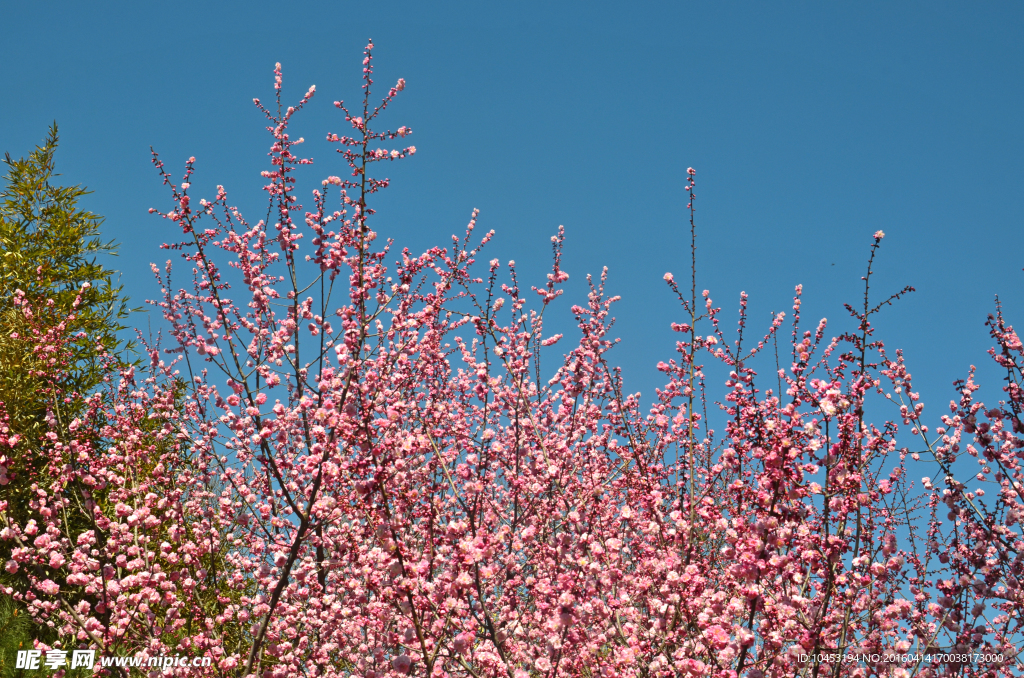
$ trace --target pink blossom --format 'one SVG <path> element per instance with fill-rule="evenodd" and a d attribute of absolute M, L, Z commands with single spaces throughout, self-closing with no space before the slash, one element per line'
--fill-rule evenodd
<path fill-rule="evenodd" d="M 401 674 L 408 674 L 410 671 L 412 663 L 411 659 L 408 655 L 402 654 L 391 661 L 395 671 Z"/>
<path fill-rule="evenodd" d="M 376 213 L 376 193 L 389 186 L 372 161 L 410 157 L 371 147 L 395 137 L 380 120 L 405 81 L 375 100 L 371 43 L 363 56 L 363 100 L 350 110 L 337 102 L 356 132 L 326 135 L 343 152 L 311 195 L 298 191 L 295 170 L 304 163 L 288 128 L 310 97 L 287 107 L 279 64 L 274 74 L 275 103 L 265 107 L 271 158 L 259 181 L 267 199 L 250 215 L 219 190 L 197 210 L 175 185 L 192 187 L 190 164 L 180 180 L 153 159 L 170 201 L 155 214 L 170 214 L 183 269 L 153 266 L 169 346 L 149 346 L 139 367 L 105 366 L 107 379 L 94 395 L 67 390 L 77 360 L 66 325 L 51 307 L 17 294 L 26 350 L 46 357 L 45 382 L 53 401 L 80 404 L 72 424 L 58 411 L 40 416 L 31 449 L 50 464 L 32 479 L 30 517 L 0 506 L 0 535 L 20 603 L 68 645 L 174 655 L 185 648 L 210 657 L 223 675 L 301 675 L 314 665 L 326 675 L 513 675 L 557 671 L 560 676 L 789 676 L 833 673 L 834 667 L 799 655 L 846 646 L 890 656 L 920 646 L 962 647 L 974 657 L 1009 656 L 1019 644 L 1024 600 L 1014 543 L 1024 517 L 1019 453 L 1024 444 L 1022 342 L 997 309 L 989 321 L 994 363 L 1007 378 L 984 406 L 973 371 L 958 383 L 948 410 L 927 415 L 903 355 L 877 340 L 872 301 L 838 329 L 800 319 L 802 287 L 793 296 L 791 332 L 778 314 L 755 330 L 742 293 L 736 339 L 707 291 L 669 290 L 678 303 L 674 354 L 649 357 L 664 381 L 653 394 L 633 394 L 615 364 L 614 296 L 606 271 L 592 277 L 571 306 L 569 331 L 550 323 L 570 272 L 563 269 L 564 228 L 552 237 L 552 268 L 534 284 L 482 251 L 494 234 L 480 234 L 475 211 L 463 235 L 419 253 L 402 247 Z M 979 658 L 970 671 L 1009 678 L 1015 664 Z M 17 445 L 6 410 L 0 410 L 0 450 Z M 898 659 L 884 670 L 925 675 L 913 660 Z M 939 675 L 964 668 L 938 659 L 925 668 Z M 859 660 L 841 671 L 864 676 L 879 669 Z M 4 455 L 1 476 L 16 478 L 21 468 Z M 913 450 L 926 450 L 929 467 L 918 472 Z"/>

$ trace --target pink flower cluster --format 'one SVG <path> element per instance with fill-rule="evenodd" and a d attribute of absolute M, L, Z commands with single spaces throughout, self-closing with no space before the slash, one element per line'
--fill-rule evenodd
<path fill-rule="evenodd" d="M 58 481 L 35 488 L 34 519 L 19 525 L 4 516 L 0 537 L 15 546 L 7 571 L 26 573 L 31 587 L 13 593 L 72 645 L 113 653 L 211 655 L 209 675 L 268 676 L 739 676 L 1016 676 L 1024 604 L 1022 548 L 1023 345 L 999 315 L 991 320 L 996 360 L 1008 373 L 1005 401 L 992 409 L 974 401 L 974 380 L 959 383 L 960 398 L 931 435 L 901 354 L 891 360 L 873 335 L 867 283 L 855 330 L 827 341 L 825 320 L 805 331 L 800 324 L 800 287 L 793 303 L 791 360 L 762 379 L 752 366 L 779 342 L 783 313 L 754 344 L 745 343 L 746 294 L 735 339 L 727 338 L 709 293 L 683 292 L 666 273 L 686 312 L 676 358 L 659 364 L 667 379 L 651 406 L 627 391 L 611 357 L 611 297 L 602 272 L 585 301 L 572 307 L 579 336 L 548 372 L 540 371 L 562 334 L 546 334 L 542 315 L 569 276 L 560 268 L 564 231 L 553 238 L 554 265 L 532 308 L 512 264 L 491 260 L 485 276 L 473 270 L 492 233 L 476 238 L 476 211 L 461 238 L 419 254 L 376 243 L 367 198 L 390 182 L 367 176 L 372 162 L 410 157 L 415 151 L 372 148 L 411 131 L 375 133 L 371 126 L 405 84 L 402 80 L 371 108 L 372 44 L 365 49 L 362 112 L 338 104 L 355 136 L 330 135 L 351 169 L 351 178 L 328 177 L 305 212 L 296 195 L 294 167 L 312 161 L 295 155 L 287 128 L 314 88 L 295 107 L 281 108 L 281 66 L 275 68 L 276 111 L 263 107 L 273 139 L 266 189 L 272 205 L 269 221 L 248 222 L 223 189 L 196 208 L 189 195 L 192 158 L 178 186 L 153 156 L 175 204 L 159 214 L 182 229 L 178 250 L 193 278 L 187 287 L 173 288 L 171 262 L 156 272 L 174 347 L 149 346 L 149 365 L 112 375 L 105 393 L 58 395 L 86 398 L 87 414 L 68 425 L 51 416 L 49 435 L 36 442 L 60 470 Z M 727 366 L 719 435 L 710 428 L 703 359 Z M 59 328 L 35 334 L 39 351 L 51 353 L 54 389 L 67 365 Z M 919 488 L 909 477 L 914 455 L 932 458 L 943 471 Z M 907 429 L 927 449 L 915 453 L 896 435 Z M 0 451 L 18 444 L 0 425 Z M 977 475 L 962 476 L 963 458 L 977 461 Z M 820 658 L 838 652 L 861 657 L 846 663 Z"/>

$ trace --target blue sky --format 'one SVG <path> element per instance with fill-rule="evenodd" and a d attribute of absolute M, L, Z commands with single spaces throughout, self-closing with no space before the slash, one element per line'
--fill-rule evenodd
<path fill-rule="evenodd" d="M 667 325 L 683 316 L 661 277 L 667 270 L 685 278 L 689 262 L 684 185 L 686 167 L 698 169 L 699 288 L 708 288 L 730 326 L 741 289 L 751 294 L 752 334 L 767 326 L 770 311 L 789 310 L 794 284 L 804 283 L 806 324 L 828 316 L 832 335 L 853 327 L 841 303 L 856 302 L 873 231 L 887 232 L 876 266 L 878 294 L 913 284 L 918 291 L 881 316 L 881 339 L 903 349 L 932 417 L 950 400 L 952 380 L 989 361 L 985 319 L 998 292 L 1010 319 L 1024 325 L 1024 3 L 687 3 L 267 2 L 231 3 L 8 3 L 3 12 L 0 150 L 24 156 L 57 119 L 63 142 L 56 160 L 65 180 L 92 188 L 85 205 L 106 218 L 105 233 L 122 244 L 115 263 L 134 302 L 157 295 L 148 264 L 168 258 L 157 245 L 175 234 L 146 210 L 171 206 L 148 157 L 153 145 L 176 176 L 189 155 L 198 160 L 193 186 L 210 195 L 222 183 L 242 212 L 258 215 L 269 138 L 251 98 L 271 99 L 273 63 L 283 62 L 286 100 L 297 100 L 312 83 L 319 94 L 292 127 L 315 160 L 303 190 L 345 167 L 322 138 L 347 128 L 331 101 L 358 98 L 361 48 L 372 36 L 381 89 L 403 76 L 408 83 L 385 122 L 412 127 L 417 156 L 388 167 L 393 184 L 379 200 L 376 230 L 415 250 L 447 242 L 479 207 L 481 227 L 498 233 L 484 258 L 515 259 L 525 280 L 541 285 L 550 261 L 549 237 L 564 223 L 569 289 L 554 314 L 585 298 L 584 275 L 610 267 L 610 289 L 623 297 L 616 310 L 627 387 L 651 396 L 660 379 L 653 365 L 671 356 L 674 338 Z"/>

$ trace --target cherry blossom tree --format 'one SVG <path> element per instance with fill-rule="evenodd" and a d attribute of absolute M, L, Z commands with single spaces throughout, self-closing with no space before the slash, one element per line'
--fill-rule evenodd
<path fill-rule="evenodd" d="M 317 90 L 286 107 L 278 64 L 273 105 L 256 102 L 272 137 L 267 218 L 252 223 L 220 187 L 213 198 L 192 201 L 193 158 L 178 183 L 153 154 L 174 206 L 155 213 L 180 228 L 188 287 L 173 287 L 171 262 L 155 269 L 171 346 L 147 343 L 148 366 L 111 373 L 105 394 L 83 394 L 88 412 L 65 426 L 54 420 L 44 442 L 64 471 L 58 482 L 36 488 L 39 519 L 18 525 L 5 515 L 1 536 L 14 544 L 8 570 L 26 572 L 30 587 L 14 593 L 71 645 L 117 654 L 211 656 L 211 667 L 170 670 L 224 676 L 751 676 L 1016 676 L 1021 618 L 1021 342 L 999 314 L 991 320 L 995 358 L 1007 371 L 1006 399 L 990 410 L 974 400 L 974 378 L 958 384 L 960 399 L 931 434 L 900 351 L 891 356 L 876 337 L 871 318 L 910 289 L 873 304 L 870 273 L 884 234 L 874 234 L 863 296 L 850 330 L 828 340 L 824 320 L 804 330 L 798 286 L 790 319 L 779 313 L 755 342 L 747 337 L 747 296 L 741 296 L 736 338 L 726 336 L 719 307 L 696 284 L 695 171 L 687 172 L 692 246 L 689 290 L 665 274 L 682 307 L 676 357 L 658 365 L 666 380 L 651 404 L 628 392 L 609 352 L 615 344 L 606 271 L 589 281 L 589 296 L 572 307 L 579 335 L 548 372 L 542 371 L 565 337 L 545 331 L 544 313 L 563 292 L 562 229 L 552 238 L 553 264 L 545 284 L 525 287 L 513 263 L 483 256 L 493 233 L 477 236 L 477 213 L 451 244 L 415 254 L 373 231 L 372 195 L 389 184 L 376 168 L 413 155 L 407 126 L 381 132 L 377 122 L 406 84 L 401 79 L 374 106 L 371 44 L 365 49 L 361 108 L 335 102 L 352 136 L 330 134 L 350 172 L 322 180 L 306 209 L 299 202 L 294 171 L 306 163 L 288 126 Z M 34 335 L 59 376 L 65 339 L 58 330 Z M 704 365 L 723 365 L 729 377 L 715 400 Z M 777 367 L 779 334 L 791 322 L 791 359 Z M 91 528 L 74 534 L 63 528 L 68 511 L 88 516 Z M 909 474 L 926 461 L 942 469 L 938 477 L 915 482 Z M 964 475 L 961 445 L 983 466 L 977 476 Z"/>

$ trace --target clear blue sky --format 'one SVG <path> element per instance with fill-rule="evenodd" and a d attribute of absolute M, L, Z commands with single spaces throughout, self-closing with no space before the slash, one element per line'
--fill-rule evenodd
<path fill-rule="evenodd" d="M 320 176 L 342 173 L 343 164 L 322 138 L 346 127 L 331 101 L 359 97 L 360 52 L 368 37 L 375 39 L 378 85 L 409 81 L 386 122 L 413 127 L 417 156 L 389 167 L 392 186 L 381 197 L 376 229 L 417 251 L 461 233 L 473 207 L 481 208 L 481 226 L 498 232 L 485 258 L 515 259 L 526 279 L 540 285 L 549 264 L 549 236 L 563 223 L 568 235 L 564 268 L 572 276 L 559 310 L 584 299 L 584 274 L 610 266 L 611 290 L 620 295 L 617 360 L 626 368 L 627 386 L 650 397 L 659 380 L 653 364 L 673 354 L 669 322 L 683 316 L 661 278 L 666 270 L 684 278 L 688 263 L 683 184 L 687 165 L 698 169 L 699 288 L 708 288 L 730 326 L 740 289 L 751 294 L 752 331 L 766 325 L 770 310 L 790 310 L 793 285 L 804 283 L 808 325 L 827 315 L 833 334 L 851 327 L 841 302 L 857 302 L 871 235 L 878 228 L 887 234 L 877 265 L 879 294 L 913 284 L 919 291 L 882 316 L 882 336 L 890 347 L 903 346 L 932 417 L 951 398 L 950 382 L 974 363 L 988 363 L 985 318 L 1000 293 L 1011 319 L 1024 326 L 1024 6 L 1019 2 L 696 3 L 248 2 L 4 3 L 0 51 L 5 75 L 0 97 L 0 150 L 26 155 L 56 118 L 63 138 L 57 165 L 66 180 L 95 190 L 85 204 L 106 217 L 105 233 L 121 242 L 123 282 L 137 303 L 158 293 L 147 264 L 168 258 L 156 246 L 175 235 L 146 209 L 170 207 L 148 157 L 153 144 L 176 175 L 189 155 L 199 160 L 194 186 L 209 195 L 222 183 L 235 203 L 255 218 L 263 204 L 260 187 L 269 141 L 251 98 L 271 99 L 273 63 L 284 64 L 286 99 L 297 100 L 311 83 L 319 93 L 293 126 L 316 161 L 304 191 Z"/>

